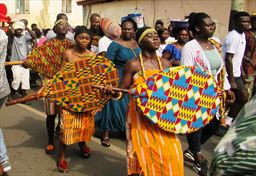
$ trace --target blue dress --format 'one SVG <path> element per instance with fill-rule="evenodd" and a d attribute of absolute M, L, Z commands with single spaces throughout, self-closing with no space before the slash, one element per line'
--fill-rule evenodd
<path fill-rule="evenodd" d="M 163 53 L 167 52 L 171 54 L 170 59 L 169 57 L 170 60 L 173 59 L 180 61 L 181 59 L 181 52 L 176 46 L 172 44 L 168 44 L 163 51 Z"/>
<path fill-rule="evenodd" d="M 121 100 L 110 100 L 101 111 L 96 114 L 95 118 L 95 122 L 97 127 L 103 130 L 114 131 L 118 131 L 122 132 L 125 131 L 126 127 L 126 116 L 127 108 L 129 101 L 129 95 L 126 94 Z M 139 47 L 134 49 L 125 47 L 121 45 L 114 41 L 109 45 L 107 52 L 106 57 L 112 61 L 115 64 L 119 74 L 119 82 L 121 81 L 125 64 L 130 60 L 136 57 L 138 57 L 141 51 Z"/>

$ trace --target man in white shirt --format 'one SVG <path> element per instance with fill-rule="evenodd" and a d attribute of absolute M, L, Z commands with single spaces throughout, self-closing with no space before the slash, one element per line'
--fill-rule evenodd
<path fill-rule="evenodd" d="M 246 43 L 244 31 L 245 31 L 249 28 L 250 22 L 250 17 L 248 13 L 246 12 L 238 12 L 234 15 L 233 19 L 234 23 L 234 29 L 228 33 L 224 41 L 222 48 L 226 66 L 227 73 L 228 75 L 228 79 L 230 83 L 232 91 L 235 93 L 235 98 L 236 100 L 230 106 L 230 110 L 228 114 L 227 123 L 227 125 L 230 125 L 232 119 L 234 119 L 238 114 L 244 105 L 248 100 L 248 95 L 245 88 L 244 82 L 242 78 L 241 68 L 243 56 L 244 54 Z"/>

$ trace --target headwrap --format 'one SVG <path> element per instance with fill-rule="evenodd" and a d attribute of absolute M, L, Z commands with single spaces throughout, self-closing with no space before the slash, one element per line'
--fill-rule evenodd
<path fill-rule="evenodd" d="M 121 29 L 120 25 L 114 22 L 107 18 L 102 18 L 100 22 L 100 25 L 104 33 L 108 38 L 113 39 L 119 38 L 121 34 Z"/>
<path fill-rule="evenodd" d="M 66 19 L 59 19 L 61 20 L 57 20 L 54 24 L 54 27 L 61 22 L 69 23 L 68 22 Z"/>
<path fill-rule="evenodd" d="M 17 29 L 21 29 L 24 30 L 25 28 L 25 24 L 21 21 L 17 21 L 12 24 L 14 25 L 12 25 L 15 30 Z"/>
<path fill-rule="evenodd" d="M 149 33 L 154 32 L 158 32 L 153 28 L 148 27 L 144 27 L 139 29 L 138 30 L 136 33 L 136 40 L 138 44 L 140 44 L 144 37 Z"/>
<path fill-rule="evenodd" d="M 173 30 L 175 28 L 188 28 L 189 26 L 189 25 L 188 21 L 180 20 L 171 20 L 170 22 L 172 26 Z"/>

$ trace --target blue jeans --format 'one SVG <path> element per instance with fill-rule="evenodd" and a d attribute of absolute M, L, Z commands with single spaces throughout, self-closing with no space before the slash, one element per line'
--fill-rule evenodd
<path fill-rule="evenodd" d="M 1 163 L 9 159 L 7 155 L 7 151 L 6 146 L 4 142 L 3 134 L 1 128 L 0 129 L 0 163 Z M 5 98 L 4 96 L 4 98 L 0 98 L 0 110 L 2 105 L 3 105 Z"/>
<path fill-rule="evenodd" d="M 7 151 L 6 146 L 4 142 L 3 134 L 1 128 L 0 129 L 0 163 L 1 163 L 9 159 L 7 155 Z"/>

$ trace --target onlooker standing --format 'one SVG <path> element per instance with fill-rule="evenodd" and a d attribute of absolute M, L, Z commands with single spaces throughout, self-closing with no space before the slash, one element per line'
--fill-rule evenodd
<path fill-rule="evenodd" d="M 115 23 L 109 19 L 105 18 L 102 18 L 101 21 L 100 25 L 105 35 L 99 40 L 98 47 L 98 54 L 104 56 L 106 55 L 107 50 L 109 46 L 112 42 L 114 40 L 118 39 L 120 37 L 121 33 L 121 28 L 119 24 Z"/>
<path fill-rule="evenodd" d="M 21 61 L 25 59 L 27 57 L 29 49 L 28 48 L 28 42 L 32 40 L 32 35 L 32 31 L 28 29 L 28 33 L 24 33 L 25 28 L 25 24 L 21 21 L 17 21 L 13 23 L 12 28 L 12 33 L 13 41 L 11 51 L 11 61 Z M 29 77 L 30 79 L 29 73 L 29 69 L 25 68 L 21 65 L 14 65 L 13 67 L 12 65 L 13 80 L 11 84 L 13 89 L 17 91 L 20 86 L 21 83 L 21 92 L 22 96 L 26 96 L 26 90 L 30 90 L 30 84 Z M 31 35 L 27 35 L 30 34 L 31 34 Z"/>
<path fill-rule="evenodd" d="M 28 27 L 28 20 L 26 19 L 22 19 L 19 21 L 22 21 L 25 25 L 25 30 L 23 32 L 25 35 L 32 36 L 28 38 L 32 38 L 31 39 L 27 41 L 28 47 L 28 53 L 32 51 L 32 49 L 36 47 L 37 45 L 36 38 L 36 34 L 32 31 L 31 33 L 31 31 Z"/>
<path fill-rule="evenodd" d="M 230 105 L 230 109 L 228 115 L 226 119 L 226 125 L 230 125 L 232 120 L 236 117 L 244 105 L 248 100 L 248 94 L 245 88 L 245 84 L 242 77 L 241 70 L 242 61 L 244 54 L 246 43 L 246 41 L 244 31 L 245 31 L 249 28 L 250 22 L 250 17 L 248 13 L 246 12 L 237 12 L 234 16 L 233 18 L 234 22 L 234 29 L 228 33 L 225 39 L 222 47 L 223 53 L 223 57 L 225 61 L 226 65 L 227 75 L 228 73 L 228 79 L 230 83 L 232 91 L 235 93 L 235 101 Z"/>
<path fill-rule="evenodd" d="M 162 20 L 158 19 L 160 20 L 156 20 L 155 25 L 155 29 L 158 33 L 159 30 L 164 28 L 164 24 Z"/>
<path fill-rule="evenodd" d="M 0 29 L 0 109 L 4 103 L 5 99 L 8 95 L 10 92 L 10 90 L 8 82 L 6 75 L 5 66 L 4 68 L 4 63 L 6 59 L 7 49 L 8 38 L 4 31 Z M 4 140 L 1 128 L 0 129 L 0 168 L 1 168 L 2 168 L 2 172 L 8 172 L 11 168 L 10 164 L 8 160 L 9 160 L 7 153 L 6 146 L 4 142 Z M 0 169 L 0 175 L 3 174 Z"/>
<path fill-rule="evenodd" d="M 163 52 L 165 48 L 167 45 L 166 41 L 169 36 L 170 36 L 169 32 L 167 28 L 162 28 L 158 30 L 158 35 L 160 39 L 161 44 L 160 45 L 160 46 L 157 51 L 156 50 L 158 56 L 161 57 L 162 57 Z"/>
<path fill-rule="evenodd" d="M 188 29 L 189 25 L 188 22 L 184 21 L 171 21 L 173 26 L 173 33 L 175 37 L 176 41 L 171 44 L 168 44 L 163 51 L 163 55 L 162 58 L 167 58 L 165 59 L 171 60 L 173 66 L 181 65 L 180 64 L 181 54 L 181 50 L 185 44 L 189 41 L 189 33 Z"/>
<path fill-rule="evenodd" d="M 42 46 L 47 39 L 45 36 L 43 36 L 41 31 L 39 30 L 41 29 L 35 28 L 34 31 L 36 35 L 37 47 Z"/>
<path fill-rule="evenodd" d="M 119 77 L 119 81 L 121 81 L 125 65 L 129 60 L 139 56 L 140 54 L 140 49 L 133 37 L 137 29 L 137 25 L 135 21 L 129 18 L 128 18 L 122 22 L 121 26 L 122 30 L 122 34 L 120 38 L 110 44 L 107 51 L 106 57 L 112 61 L 116 66 L 118 70 Z M 126 119 L 127 105 L 129 101 L 129 95 L 125 95 L 122 100 L 116 100 L 114 99 L 109 101 L 101 111 L 96 114 L 95 119 L 97 125 L 100 129 L 104 130 L 104 134 L 101 138 L 101 144 L 106 147 L 110 147 L 109 131 L 125 132 L 126 127 L 125 122 L 126 124 Z"/>
<path fill-rule="evenodd" d="M 243 71 L 245 82 L 245 86 L 249 95 L 249 98 L 251 98 L 255 93 L 256 84 L 255 86 L 256 67 L 256 19 L 252 18 L 251 19 L 251 29 L 245 32 L 246 40 L 246 46 L 243 60 L 242 65 L 243 63 Z"/>
<path fill-rule="evenodd" d="M 104 34 L 100 26 L 100 22 L 101 18 L 99 14 L 95 13 L 93 13 L 92 15 L 91 13 L 90 20 L 90 27 L 89 29 L 92 34 L 93 34 L 93 38 L 91 46 L 91 51 L 97 53 L 98 53 L 98 45 L 100 38 L 104 36 Z"/>

